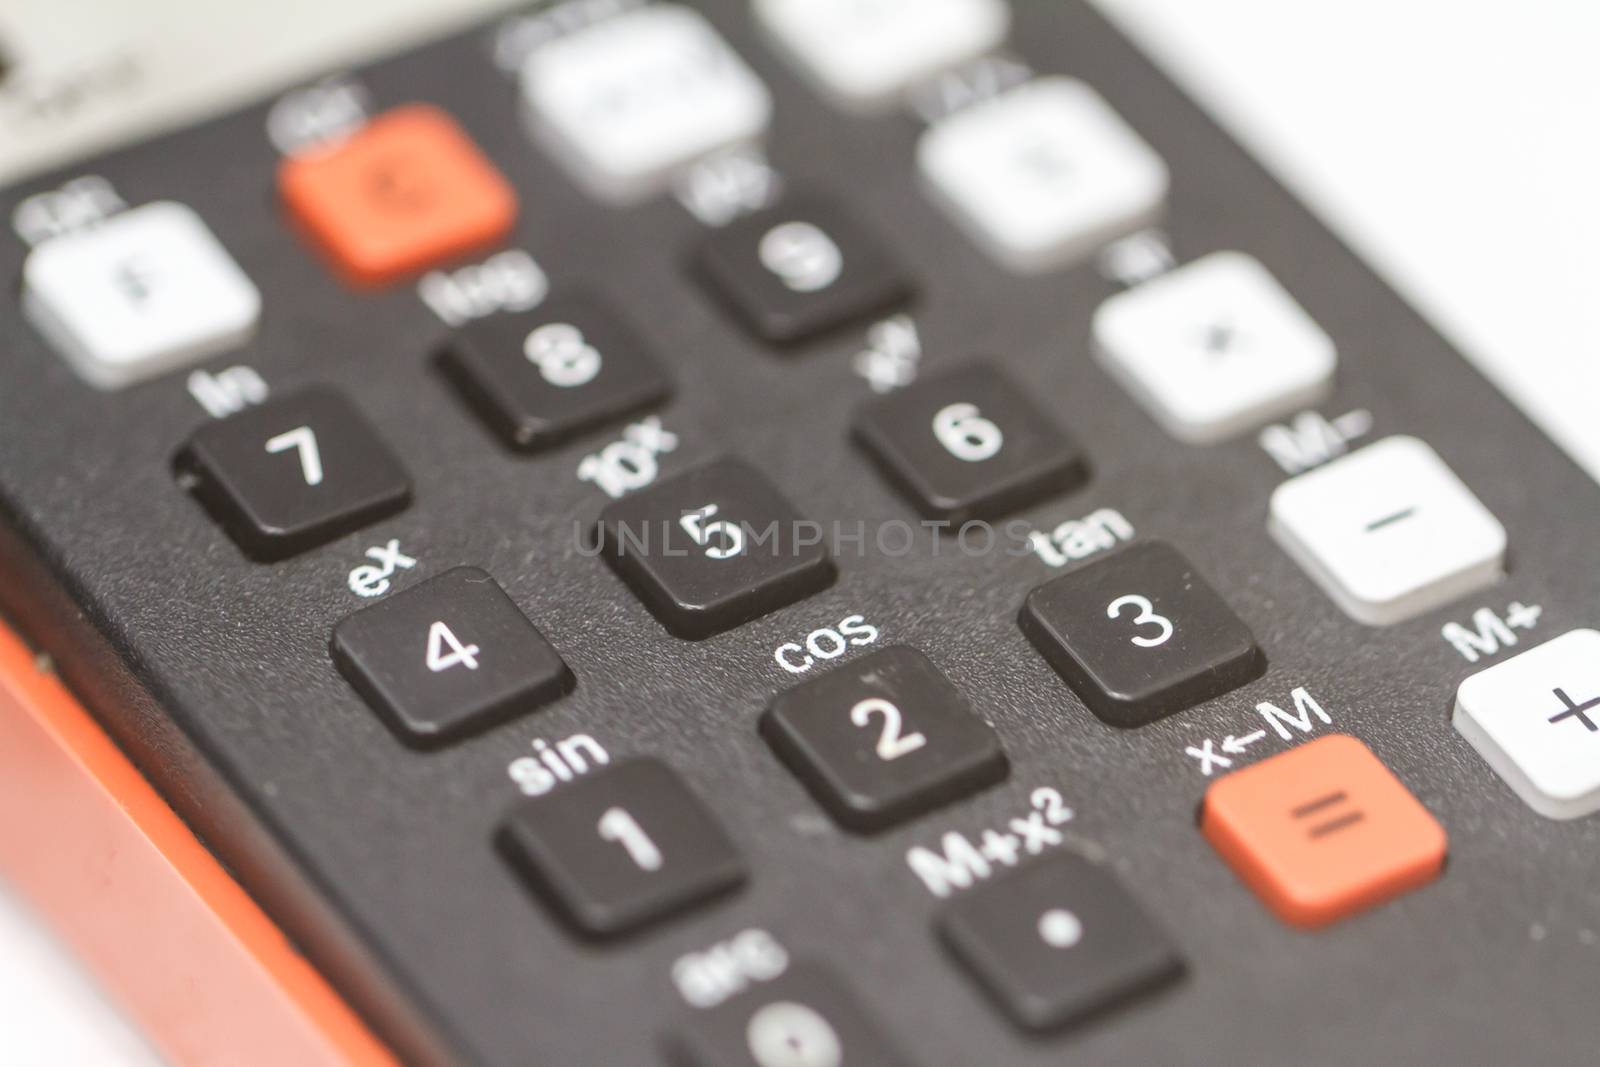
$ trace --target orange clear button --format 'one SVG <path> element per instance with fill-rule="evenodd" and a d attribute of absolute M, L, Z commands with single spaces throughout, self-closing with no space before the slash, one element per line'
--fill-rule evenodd
<path fill-rule="evenodd" d="M 379 286 L 499 242 L 511 228 L 517 215 L 516 195 L 507 181 L 452 118 L 436 107 L 415 103 L 384 112 L 344 141 L 284 160 L 277 177 L 281 197 L 298 225 L 348 281 L 365 286 Z"/>
<path fill-rule="evenodd" d="M 1361 741 L 1346 735 L 1329 735 L 1222 778 L 1207 790 L 1202 814 L 1201 831 L 1234 870 L 1282 920 L 1297 926 L 1312 927 L 1329 923 L 1424 885 L 1439 874 L 1447 852 L 1447 837 L 1439 823 Z"/>

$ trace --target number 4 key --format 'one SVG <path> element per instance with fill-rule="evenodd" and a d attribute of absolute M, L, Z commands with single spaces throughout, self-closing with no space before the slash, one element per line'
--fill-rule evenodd
<path fill-rule="evenodd" d="M 402 740 L 416 747 L 433 748 L 555 699 L 572 687 L 572 677 L 561 657 L 494 580 L 480 568 L 459 567 L 393 595 L 344 619 L 335 629 L 330 650 L 337 667 Z"/>

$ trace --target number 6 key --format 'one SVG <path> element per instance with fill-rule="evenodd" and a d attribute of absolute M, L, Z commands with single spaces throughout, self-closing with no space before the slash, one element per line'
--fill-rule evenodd
<path fill-rule="evenodd" d="M 1096 716 L 1114 726 L 1134 728 L 1225 693 L 1261 675 L 1266 663 L 1249 629 L 1176 549 L 1162 541 L 1137 543 L 1035 588 L 1027 598 L 1019 618 L 1023 631 Z"/>
<path fill-rule="evenodd" d="M 999 517 L 1054 493 L 1073 490 L 1088 477 L 1084 457 L 1076 445 L 1020 388 L 993 366 L 979 362 L 916 383 L 865 405 L 855 421 L 854 434 L 892 483 L 927 517 L 958 521 Z"/>

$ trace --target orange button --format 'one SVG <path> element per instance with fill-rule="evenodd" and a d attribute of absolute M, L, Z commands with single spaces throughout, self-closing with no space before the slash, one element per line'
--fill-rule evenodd
<path fill-rule="evenodd" d="M 1280 754 L 1219 780 L 1206 791 L 1201 823 L 1202 832 L 1234 870 L 1283 921 L 1302 927 L 1321 926 L 1426 884 L 1442 870 L 1447 848 L 1446 833 L 1437 821 L 1362 742 L 1347 735 L 1330 735 Z"/>
<path fill-rule="evenodd" d="M 452 118 L 436 107 L 415 103 L 380 114 L 347 139 L 329 147 L 286 159 L 279 168 L 279 193 L 298 224 L 348 281 L 365 286 L 381 285 L 499 241 L 514 224 L 518 207 L 512 187 Z"/>

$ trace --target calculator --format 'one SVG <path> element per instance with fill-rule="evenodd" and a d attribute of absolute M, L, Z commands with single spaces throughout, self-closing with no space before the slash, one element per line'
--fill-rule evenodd
<path fill-rule="evenodd" d="M 1600 968 L 1600 582 L 1584 532 L 1600 522 L 1600 489 L 1093 8 L 1076 0 L 572 0 L 523 7 L 370 64 L 325 71 L 238 111 L 9 184 L 0 194 L 0 521 L 0 648 L 12 700 L 83 738 L 79 764 L 132 766 L 108 819 L 143 819 L 153 871 L 198 899 L 177 911 L 115 864 L 80 899 L 142 945 L 126 991 L 173 1062 L 730 1067 L 1239 1063 L 1591 1063 L 1600 1030 L 1592 1000 Z M 212 1011 L 237 1022 L 229 1050 L 197 1036 Z M 32 750 L 13 727 L 5 777 L 22 782 Z M 32 856 L 73 855 L 67 839 L 39 838 Z"/>

